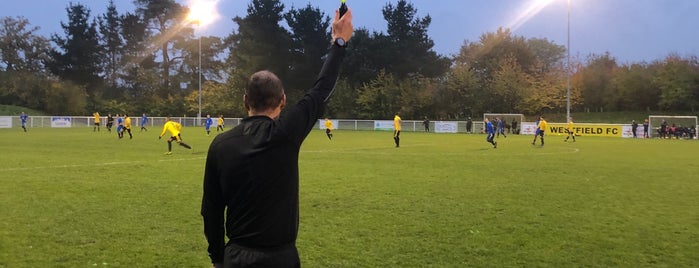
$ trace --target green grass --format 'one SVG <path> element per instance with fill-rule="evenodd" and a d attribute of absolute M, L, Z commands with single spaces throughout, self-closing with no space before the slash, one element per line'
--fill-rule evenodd
<path fill-rule="evenodd" d="M 312 132 L 303 147 L 300 158 L 301 194 L 301 218 L 298 245 L 304 267 L 686 267 L 695 267 L 699 260 L 699 167 L 696 163 L 699 142 L 683 140 L 653 140 L 579 137 L 576 143 L 564 143 L 562 137 L 547 137 L 546 147 L 530 145 L 532 136 L 510 136 L 498 139 L 499 147 L 493 150 L 481 135 L 402 133 L 401 148 L 394 148 L 390 132 L 337 131 L 331 143 L 320 130 Z M 201 128 L 185 128 L 183 138 L 195 148 L 191 151 L 175 146 L 172 156 L 165 156 L 166 142 L 157 139 L 159 129 L 134 133 L 135 138 L 118 140 L 114 134 L 92 132 L 90 128 L 54 129 L 33 127 L 26 134 L 17 128 L 0 130 L 0 216 L 0 267 L 209 267 L 199 211 L 204 162 L 209 141 Z"/>
<path fill-rule="evenodd" d="M 24 112 L 31 116 L 40 116 L 45 115 L 45 113 L 41 111 L 36 110 L 18 106 L 0 104 L 0 116 L 18 116 L 23 112 Z"/>

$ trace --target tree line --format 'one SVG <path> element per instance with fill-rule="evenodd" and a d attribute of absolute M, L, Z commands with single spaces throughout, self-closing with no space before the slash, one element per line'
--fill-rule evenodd
<path fill-rule="evenodd" d="M 239 26 L 225 37 L 195 35 L 196 23 L 186 20 L 188 8 L 172 0 L 134 0 L 135 10 L 120 15 L 111 0 L 104 14 L 93 15 L 88 7 L 73 2 L 66 7 L 67 21 L 61 23 L 62 32 L 46 37 L 37 34 L 38 28 L 22 17 L 5 17 L 0 20 L 0 102 L 41 110 L 51 114 L 82 115 L 96 111 L 118 113 L 197 116 L 199 104 L 199 70 L 202 78 L 202 114 L 244 117 L 245 112 L 242 102 L 243 89 L 249 75 L 263 68 L 275 72 L 284 82 L 288 101 L 296 101 L 314 83 L 330 41 L 330 16 L 316 7 L 287 8 L 278 0 L 253 0 L 249 3 L 246 16 L 231 18 Z M 403 0 L 383 6 L 386 33 L 358 27 L 350 43 L 345 65 L 326 113 L 333 118 L 386 119 L 399 111 L 404 118 L 456 119 L 488 112 L 536 114 L 565 112 L 566 106 L 567 80 L 570 76 L 571 111 L 695 111 L 699 104 L 699 61 L 696 55 L 684 56 L 672 54 L 652 62 L 620 63 L 610 54 L 577 56 L 568 61 L 566 48 L 545 38 L 528 38 L 516 35 L 504 28 L 482 34 L 478 40 L 465 40 L 458 54 L 446 56 L 434 52 L 434 43 L 428 34 L 431 16 L 418 17 L 418 10 L 412 3 Z"/>

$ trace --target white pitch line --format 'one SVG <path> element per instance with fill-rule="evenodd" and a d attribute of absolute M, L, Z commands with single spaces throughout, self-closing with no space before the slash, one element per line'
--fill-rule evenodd
<path fill-rule="evenodd" d="M 391 150 L 395 148 L 391 147 L 366 147 L 364 148 L 343 149 L 335 150 L 320 150 L 302 151 L 309 153 L 349 153 L 354 154 L 377 155 L 395 155 L 397 151 L 387 152 L 379 152 L 365 151 L 372 149 L 382 149 Z M 421 152 L 411 153 L 399 152 L 400 155 L 408 155 L 425 156 L 435 154 L 441 155 L 456 156 L 471 154 L 472 155 L 493 155 L 490 153 L 480 153 L 472 151 L 462 151 L 464 152 L 446 153 L 441 153 Z M 577 148 L 566 148 L 566 151 L 550 152 L 531 153 L 507 154 L 510 156 L 520 156 L 543 155 L 551 155 L 572 154 L 577 153 L 581 150 Z M 492 152 L 497 152 L 497 149 L 493 149 Z M 427 144 L 420 144 L 420 146 L 429 145 Z M 417 147 L 415 144 L 413 147 Z"/>
<path fill-rule="evenodd" d="M 44 166 L 32 167 L 18 168 L 14 168 L 0 169 L 0 172 L 9 171 L 21 171 L 32 170 L 45 169 L 68 168 L 93 167 L 116 165 L 134 164 L 151 162 L 149 161 L 126 161 L 124 162 L 109 162 L 90 164 L 84 164 L 64 165 Z M 181 161 L 196 160 L 205 159 L 205 157 L 197 157 L 195 158 L 188 158 L 166 159 L 159 159 L 158 162 Z"/>

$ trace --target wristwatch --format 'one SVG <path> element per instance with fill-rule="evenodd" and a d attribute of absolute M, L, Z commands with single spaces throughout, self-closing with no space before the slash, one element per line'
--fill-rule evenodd
<path fill-rule="evenodd" d="M 334 44 L 338 46 L 339 47 L 345 47 L 347 46 L 346 41 L 342 38 L 337 38 L 334 40 Z"/>

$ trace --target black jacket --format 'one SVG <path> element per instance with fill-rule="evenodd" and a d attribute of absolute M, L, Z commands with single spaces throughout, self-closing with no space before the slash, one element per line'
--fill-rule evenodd
<path fill-rule="evenodd" d="M 209 243 L 208 251 L 212 262 L 222 262 L 224 253 L 224 209 L 227 208 L 225 222 L 225 234 L 233 244 L 256 249 L 269 249 L 294 244 L 297 238 L 299 217 L 298 200 L 299 186 L 298 157 L 301 144 L 316 124 L 318 118 L 322 117 L 325 105 L 333 90 L 346 48 L 331 46 L 327 59 L 314 85 L 297 104 L 286 109 L 279 118 L 274 119 L 264 116 L 254 116 L 243 119 L 240 125 L 217 136 L 210 145 L 206 162 L 201 213 L 203 217 L 205 235 Z"/>

